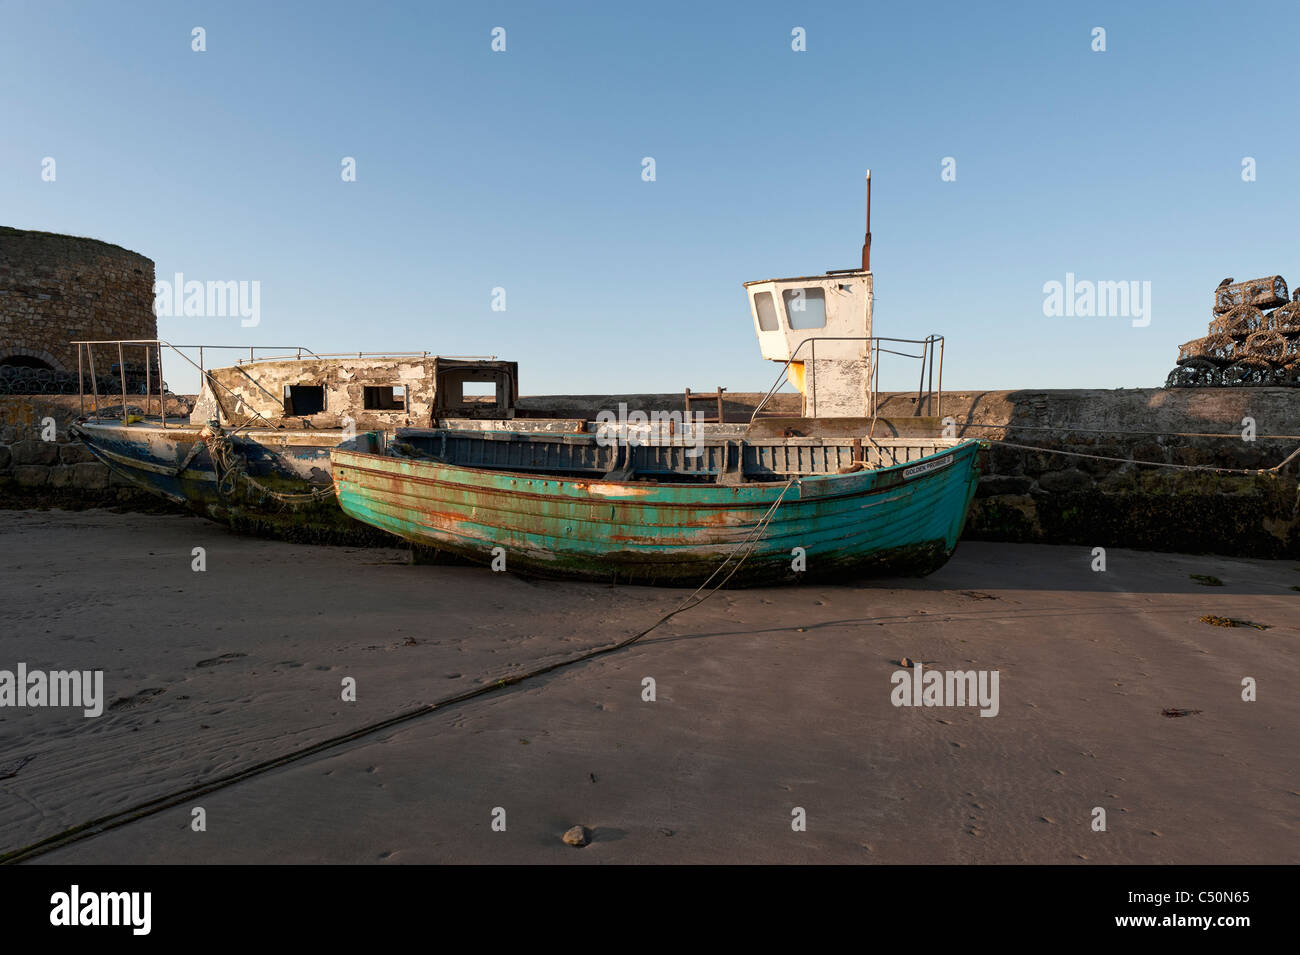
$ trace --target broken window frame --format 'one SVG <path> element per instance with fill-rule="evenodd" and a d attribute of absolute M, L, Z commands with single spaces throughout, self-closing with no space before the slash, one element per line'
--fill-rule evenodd
<path fill-rule="evenodd" d="M 408 411 L 410 402 L 410 389 L 408 384 L 388 384 L 362 384 L 362 410 L 367 412 L 404 414 Z M 373 406 L 370 402 L 370 394 L 377 391 L 381 392 L 386 391 L 391 393 L 391 400 L 400 400 L 400 404 L 392 407 Z M 400 399 L 397 396 L 400 391 Z"/>
<path fill-rule="evenodd" d="M 283 402 L 285 417 L 310 417 L 316 414 L 326 413 L 328 400 L 327 391 L 324 385 L 306 382 L 299 382 L 284 385 Z M 319 407 L 312 411 L 303 411 L 298 409 L 293 393 L 297 389 L 311 389 L 320 392 L 320 398 Z"/>

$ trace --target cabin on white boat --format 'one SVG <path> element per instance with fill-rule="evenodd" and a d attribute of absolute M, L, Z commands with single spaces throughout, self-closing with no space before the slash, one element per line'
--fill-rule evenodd
<path fill-rule="evenodd" d="M 802 394 L 804 418 L 859 418 L 870 414 L 871 384 L 873 277 L 868 270 L 846 270 L 799 278 L 769 279 L 745 283 L 760 350 L 765 359 L 786 363 L 786 379 Z"/>

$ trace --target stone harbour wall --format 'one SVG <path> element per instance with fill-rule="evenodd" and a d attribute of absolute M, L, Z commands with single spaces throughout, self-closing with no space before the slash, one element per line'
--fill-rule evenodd
<path fill-rule="evenodd" d="M 941 413 L 954 419 L 957 436 L 1006 441 L 1025 448 L 992 443 L 981 455 L 982 477 L 964 534 L 966 539 L 1052 543 L 1271 558 L 1300 557 L 1300 458 L 1275 475 L 1228 475 L 1205 469 L 1268 469 L 1300 447 L 1300 393 L 1288 388 L 1191 388 L 1171 389 L 1064 390 L 964 392 L 945 396 Z M 900 423 L 915 409 L 914 395 L 890 395 L 881 410 Z M 1139 462 L 1183 466 L 1179 468 L 1151 467 Z M 1243 439 L 1251 425 L 1254 441 Z M 941 426 L 939 415 L 927 419 Z"/>
<path fill-rule="evenodd" d="M 0 396 L 0 507 L 21 508 L 54 506 L 72 509 L 113 506 L 146 511 L 181 511 L 179 507 L 140 489 L 93 458 L 87 448 L 68 434 L 68 427 L 81 412 L 78 396 Z M 169 399 L 168 414 L 187 415 L 186 399 Z M 44 439 L 50 418 L 54 425 L 53 441 Z"/>

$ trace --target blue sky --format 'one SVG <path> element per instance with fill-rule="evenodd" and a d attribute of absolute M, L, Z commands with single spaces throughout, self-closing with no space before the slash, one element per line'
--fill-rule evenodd
<path fill-rule="evenodd" d="M 741 282 L 854 266 L 861 242 L 864 169 L 872 168 L 877 335 L 946 334 L 945 387 L 963 389 L 1161 385 L 1181 342 L 1205 334 L 1211 291 L 1221 278 L 1279 273 L 1300 284 L 1296 42 L 1300 29 L 1296 4 L 1081 3 L 357 4 L 0 1 L 0 224 L 102 238 L 154 258 L 158 276 L 261 282 L 261 325 L 220 318 L 162 318 L 159 333 L 172 341 L 306 345 L 319 352 L 363 349 L 497 355 L 519 361 L 524 394 L 767 388 L 779 368 L 760 359 Z M 1140 329 L 1124 318 L 1044 317 L 1043 284 L 1070 273 L 1087 280 L 1151 282 L 1152 323 Z M 915 372 L 885 365 L 882 384 L 908 387 Z M 357 158 L 357 182 L 340 180 L 342 157 Z M 507 52 L 490 50 L 492 28 L 506 28 Z M 205 28 L 207 52 L 191 51 L 192 27 Z M 41 160 L 56 158 L 57 181 L 41 181 Z M 657 181 L 641 180 L 642 157 L 655 157 Z M 942 158 L 956 159 L 956 181 L 940 181 Z M 806 29 L 807 52 L 791 50 L 792 28 Z M 1106 28 L 1106 52 L 1090 49 L 1095 26 Z M 496 286 L 506 288 L 506 312 L 490 309 Z M 1256 159 L 1257 181 L 1242 182 L 1242 161 Z"/>

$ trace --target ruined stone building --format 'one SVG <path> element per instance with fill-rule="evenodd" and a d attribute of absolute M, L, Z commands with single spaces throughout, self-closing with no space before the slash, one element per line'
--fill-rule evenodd
<path fill-rule="evenodd" d="M 93 239 L 0 227 L 0 368 L 22 368 L 76 373 L 77 355 L 72 340 L 151 339 L 158 337 L 153 306 L 154 261 L 112 244 Z M 100 348 L 95 357 L 100 375 L 118 361 L 115 349 Z"/>

